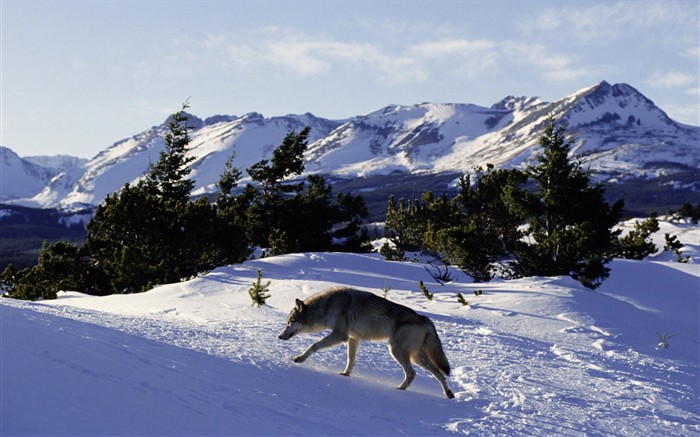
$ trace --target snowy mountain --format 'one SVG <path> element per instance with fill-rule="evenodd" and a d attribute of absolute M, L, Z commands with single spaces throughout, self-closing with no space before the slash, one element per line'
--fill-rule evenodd
<path fill-rule="evenodd" d="M 7 147 L 0 146 L 0 201 L 19 198 L 30 198 L 41 192 L 54 178 L 63 172 L 70 172 L 84 164 L 86 160 L 65 155 L 61 155 L 53 157 L 42 156 L 26 157 L 22 158 Z"/>
<path fill-rule="evenodd" d="M 312 145 L 309 151 L 310 167 L 319 171 L 352 175 L 370 174 L 397 170 L 438 172 L 451 171 L 463 172 L 490 163 L 498 167 L 519 167 L 532 161 L 539 151 L 537 143 L 549 115 L 568 123 L 568 130 L 580 140 L 572 152 L 587 159 L 587 164 L 603 180 L 633 176 L 653 176 L 679 167 L 700 168 L 700 128 L 681 125 L 673 121 L 650 101 L 629 85 L 602 82 L 549 104 L 534 98 L 510 96 L 488 108 L 471 105 L 425 103 L 409 107 L 391 106 L 364 116 L 354 118 L 338 128 L 328 137 Z"/>
<path fill-rule="evenodd" d="M 236 165 L 245 168 L 265 157 L 270 157 L 272 151 L 290 130 L 298 131 L 308 125 L 313 128 L 309 139 L 313 141 L 327 134 L 337 126 L 332 122 L 317 118 L 310 114 L 268 118 L 256 113 L 252 113 L 239 117 L 217 116 L 202 120 L 189 114 L 189 125 L 193 127 L 189 155 L 197 158 L 193 163 L 191 177 L 197 181 L 196 194 L 213 191 L 228 158 L 234 150 L 236 154 Z M 166 120 L 163 124 L 116 143 L 90 160 L 81 173 L 64 173 L 47 185 L 43 191 L 27 203 L 45 207 L 51 206 L 69 209 L 98 204 L 109 194 L 120 189 L 125 183 L 137 180 L 147 172 L 150 164 L 156 162 L 164 145 L 164 137 L 170 120 Z"/>
<path fill-rule="evenodd" d="M 528 97 L 508 97 L 490 107 L 467 104 L 448 104 L 426 103 L 410 106 L 391 106 L 343 121 L 328 120 L 309 114 L 267 118 L 254 112 L 243 116 L 217 116 L 202 120 L 192 115 L 191 155 L 196 157 L 191 176 L 196 180 L 196 194 L 211 193 L 232 151 L 236 151 L 235 165 L 243 170 L 259 160 L 268 158 L 287 132 L 311 126 L 310 144 L 306 154 L 306 171 L 353 178 L 364 176 L 388 174 L 396 171 L 417 173 L 466 172 L 489 163 L 501 167 L 520 167 L 532 161 L 539 151 L 537 143 L 549 115 L 568 123 L 570 132 L 579 139 L 572 152 L 583 158 L 599 180 L 613 181 L 673 174 L 679 170 L 700 170 L 700 127 L 686 126 L 675 122 L 649 100 L 629 85 L 602 82 L 551 103 Z M 73 208 L 99 204 L 108 194 L 141 177 L 162 149 L 167 122 L 114 144 L 78 169 L 67 171 L 52 180 L 36 195 L 16 193 L 11 181 L 4 187 L 7 197 L 24 198 L 17 203 L 31 206 Z"/>
<path fill-rule="evenodd" d="M 422 263 L 386 262 L 377 254 L 307 253 L 264 258 L 221 268 L 186 282 L 159 286 L 145 293 L 97 297 L 62 291 L 55 301 L 29 302 L 0 298 L 0 354 L 2 358 L 0 385 L 0 435 L 394 435 L 445 435 L 688 436 L 700 434 L 700 327 L 697 313 L 700 303 L 698 226 L 663 222 L 654 243 L 663 244 L 664 232 L 677 236 L 692 264 L 672 262 L 673 255 L 663 252 L 643 261 L 613 260 L 610 278 L 594 293 L 567 277 L 541 277 L 474 283 L 461 274 L 443 287 L 432 280 Z M 339 284 L 381 294 L 384 287 L 390 287 L 387 297 L 433 319 L 452 369 L 448 382 L 457 399 L 445 399 L 432 376 L 418 367 L 415 382 L 405 391 L 394 390 L 404 375 L 383 344 L 363 342 L 352 377 L 338 376 L 345 362 L 345 346 L 322 350 L 300 365 L 289 360 L 322 336 L 302 334 L 286 342 L 277 338 L 296 299 Z M 272 295 L 263 308 L 253 308 L 247 292 L 260 269 Z M 428 302 L 417 287 L 421 279 L 435 296 Z M 470 304 L 462 307 L 454 295 L 460 291 Z"/>

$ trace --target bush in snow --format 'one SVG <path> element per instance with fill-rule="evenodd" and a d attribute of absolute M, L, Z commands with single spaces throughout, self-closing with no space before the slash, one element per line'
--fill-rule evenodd
<path fill-rule="evenodd" d="M 665 242 L 664 251 L 672 251 L 676 256 L 678 262 L 683 263 L 687 263 L 690 259 L 689 255 L 684 257 L 681 253 L 680 250 L 683 246 L 677 238 L 677 236 L 672 236 L 668 233 L 665 233 L 664 238 L 665 236 Z"/>
<path fill-rule="evenodd" d="M 619 239 L 619 246 L 620 244 L 619 255 L 624 258 L 640 260 L 656 252 L 658 247 L 651 241 L 651 235 L 659 230 L 659 223 L 657 217 L 653 216 L 640 223 L 636 221 L 633 229 L 626 235 Z"/>
<path fill-rule="evenodd" d="M 433 294 L 429 292 L 429 291 L 425 285 L 424 284 L 422 280 L 420 281 L 419 282 L 419 287 L 424 296 L 429 300 L 432 300 L 433 298 Z"/>
<path fill-rule="evenodd" d="M 257 278 L 248 292 L 253 302 L 253 305 L 260 307 L 265 305 L 266 301 L 270 296 L 268 289 L 271 282 L 269 281 L 262 285 L 262 276 L 261 269 L 257 269 Z"/>

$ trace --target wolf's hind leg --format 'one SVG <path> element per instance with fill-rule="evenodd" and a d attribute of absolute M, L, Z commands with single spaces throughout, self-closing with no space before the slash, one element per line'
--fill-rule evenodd
<path fill-rule="evenodd" d="M 403 368 L 405 375 L 403 382 L 396 389 L 404 390 L 411 384 L 416 375 L 416 373 L 411 363 L 410 354 L 392 341 L 389 344 L 389 349 L 392 356 L 401 366 Z"/>
<path fill-rule="evenodd" d="M 454 398 L 454 394 L 448 386 L 445 376 L 430 360 L 427 355 L 422 351 L 419 357 L 418 364 L 422 367 L 426 369 L 437 379 L 441 386 L 446 397 L 451 399 Z"/>
<path fill-rule="evenodd" d="M 343 342 L 347 341 L 348 337 L 346 333 L 339 331 L 332 331 L 331 333 L 322 339 L 314 343 L 302 354 L 291 359 L 296 363 L 300 363 L 303 362 L 310 356 L 317 351 L 321 349 L 331 347 Z"/>
<path fill-rule="evenodd" d="M 353 337 L 349 337 L 347 344 L 347 363 L 344 371 L 340 372 L 340 375 L 349 376 L 356 363 L 356 360 L 359 349 L 360 343 L 359 339 Z"/>

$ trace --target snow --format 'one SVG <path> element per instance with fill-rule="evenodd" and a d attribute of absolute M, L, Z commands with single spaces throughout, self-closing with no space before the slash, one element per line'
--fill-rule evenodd
<path fill-rule="evenodd" d="M 33 303 L 0 298 L 1 347 L 0 392 L 0 435 L 450 435 L 697 435 L 700 431 L 700 324 L 700 227 L 663 221 L 655 242 L 667 231 L 678 236 L 692 262 L 680 265 L 664 252 L 642 261 L 613 260 L 610 278 L 595 292 L 566 277 L 541 277 L 474 283 L 454 269 L 455 280 L 442 287 L 431 279 L 423 263 L 386 262 L 378 254 L 304 253 L 257 259 L 221 268 L 185 282 L 160 286 L 142 294 L 95 297 L 60 291 L 58 300 Z M 304 298 L 329 286 L 346 285 L 380 294 L 389 286 L 388 298 L 428 315 L 435 323 L 453 370 L 448 381 L 457 399 L 445 399 L 435 379 L 420 369 L 416 379 L 406 392 L 393 389 L 404 377 L 382 343 L 363 343 L 353 377 L 338 376 L 345 360 L 344 346 L 319 352 L 301 365 L 290 360 L 320 336 L 301 335 L 286 342 L 277 337 L 296 298 Z M 252 307 L 247 291 L 256 277 L 257 268 L 271 284 L 267 307 Z M 435 296 L 430 302 L 417 290 L 421 279 Z M 460 291 L 471 305 L 462 307 L 454 296 Z M 659 347 L 660 336 L 667 335 L 669 348 Z M 632 229 L 633 220 L 621 227 Z"/>

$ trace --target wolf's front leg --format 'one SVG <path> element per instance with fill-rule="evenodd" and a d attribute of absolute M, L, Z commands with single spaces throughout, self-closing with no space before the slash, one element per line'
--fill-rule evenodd
<path fill-rule="evenodd" d="M 349 376 L 356 362 L 356 358 L 359 350 L 359 345 L 360 343 L 358 339 L 353 337 L 350 337 L 347 342 L 347 361 L 346 368 L 339 374 L 345 376 Z"/>
<path fill-rule="evenodd" d="M 291 359 L 296 363 L 300 363 L 305 361 L 310 356 L 317 351 L 321 349 L 331 347 L 341 343 L 347 341 L 348 337 L 346 333 L 339 331 L 332 331 L 331 333 L 322 339 L 312 344 L 304 353 Z"/>

